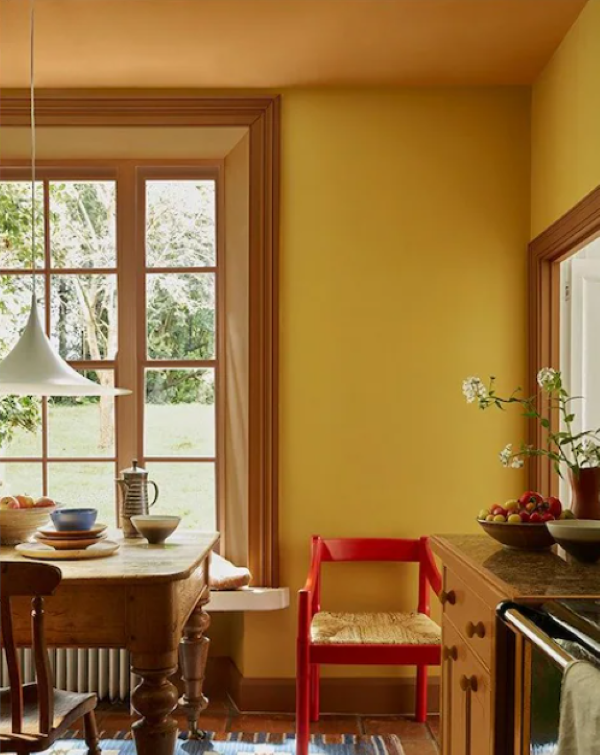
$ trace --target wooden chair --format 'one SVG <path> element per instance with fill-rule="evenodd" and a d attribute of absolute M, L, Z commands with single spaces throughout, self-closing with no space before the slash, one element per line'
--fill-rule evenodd
<path fill-rule="evenodd" d="M 74 722 L 83 716 L 85 737 L 89 755 L 100 755 L 94 711 L 98 700 L 94 694 L 81 694 L 54 690 L 44 634 L 43 597 L 52 595 L 61 581 L 61 570 L 48 564 L 26 563 L 3 563 L 0 567 L 0 613 L 2 640 L 8 670 L 9 688 L 0 689 L 0 752 L 11 752 L 20 755 L 46 750 L 70 728 Z M 32 646 L 36 675 L 36 683 L 22 685 L 21 672 L 14 636 L 11 607 L 12 598 L 32 597 L 31 630 Z"/>
<path fill-rule="evenodd" d="M 440 665 L 441 655 L 440 627 L 430 619 L 429 587 L 440 594 L 442 581 L 426 538 L 414 539 L 324 539 L 315 535 L 312 539 L 312 558 L 306 585 L 299 591 L 297 651 L 297 692 L 296 707 L 297 755 L 307 755 L 311 720 L 316 722 L 319 717 L 319 681 L 321 664 L 386 664 L 417 665 L 416 697 L 416 721 L 426 721 L 427 709 L 427 665 Z M 330 613 L 321 611 L 321 563 L 343 561 L 415 562 L 419 564 L 419 592 L 417 613 Z"/>

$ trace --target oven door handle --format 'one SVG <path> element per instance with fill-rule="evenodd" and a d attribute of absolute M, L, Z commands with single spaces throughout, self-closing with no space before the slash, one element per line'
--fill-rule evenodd
<path fill-rule="evenodd" d="M 530 619 L 523 615 L 520 611 L 513 607 L 506 607 L 501 610 L 501 616 L 504 621 L 514 632 L 519 633 L 526 637 L 529 641 L 543 652 L 562 668 L 564 671 L 575 659 L 562 648 L 550 637 L 539 629 L 537 625 Z"/>

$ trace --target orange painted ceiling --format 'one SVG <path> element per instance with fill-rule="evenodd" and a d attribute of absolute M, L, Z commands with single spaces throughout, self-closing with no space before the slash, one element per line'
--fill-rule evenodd
<path fill-rule="evenodd" d="M 529 84 L 535 79 L 580 12 L 587 0 L 37 0 L 36 83 L 41 87 L 123 87 L 280 88 L 297 86 L 366 85 L 458 85 Z M 0 0 L 0 86 L 25 87 L 28 79 L 28 0 Z"/>

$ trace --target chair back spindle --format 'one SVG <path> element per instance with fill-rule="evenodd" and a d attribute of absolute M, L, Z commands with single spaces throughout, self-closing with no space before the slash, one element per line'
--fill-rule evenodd
<path fill-rule="evenodd" d="M 23 724 L 23 694 L 21 678 L 21 671 L 14 639 L 12 616 L 10 601 L 3 593 L 0 602 L 0 609 L 2 640 L 7 667 L 10 691 L 12 730 L 16 733 L 21 733 Z"/>
<path fill-rule="evenodd" d="M 0 574 L 0 612 L 2 640 L 7 664 L 10 690 L 12 727 L 13 733 L 21 733 L 23 726 L 23 687 L 12 618 L 11 601 L 14 597 L 32 597 L 31 626 L 31 634 L 36 678 L 39 715 L 39 732 L 46 735 L 51 729 L 54 715 L 53 708 L 53 685 L 44 633 L 44 620 L 43 597 L 52 595 L 61 581 L 62 574 L 58 568 L 47 564 L 32 564 L 6 563 L 1 565 Z"/>

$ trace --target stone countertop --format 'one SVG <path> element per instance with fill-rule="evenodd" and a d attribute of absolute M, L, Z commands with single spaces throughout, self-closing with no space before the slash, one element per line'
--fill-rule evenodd
<path fill-rule="evenodd" d="M 579 562 L 556 548 L 545 551 L 526 551 L 506 549 L 491 538 L 483 535 L 454 535 L 432 536 L 431 541 L 432 550 L 449 566 L 455 561 L 472 568 L 508 598 L 515 599 L 528 599 L 577 597 L 600 598 L 600 563 L 586 564 Z"/>

